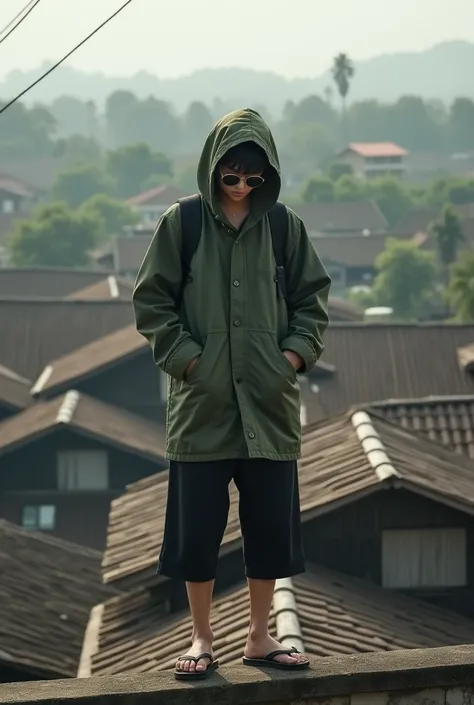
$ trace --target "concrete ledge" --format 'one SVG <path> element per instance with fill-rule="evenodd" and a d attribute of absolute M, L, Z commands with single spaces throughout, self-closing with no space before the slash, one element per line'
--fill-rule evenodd
<path fill-rule="evenodd" d="M 317 704 L 346 705 L 350 703 L 372 703 L 376 705 L 395 701 L 392 696 L 397 691 L 396 703 L 455 703 L 474 703 L 474 645 L 457 646 L 423 650 L 418 649 L 314 659 L 311 670 L 299 674 L 274 671 L 264 672 L 243 666 L 222 668 L 207 681 L 193 684 L 185 684 L 175 681 L 172 672 L 160 672 L 153 674 L 135 674 L 83 679 L 47 681 L 0 685 L 0 703 L 17 705 L 34 703 L 51 704 L 76 702 L 98 705 L 218 705 L 291 705 Z M 431 698 L 406 698 L 401 695 L 425 690 L 433 693 Z M 388 697 L 371 696 L 356 697 L 363 693 L 392 694 Z M 447 691 L 457 694 L 452 698 L 447 697 Z"/>

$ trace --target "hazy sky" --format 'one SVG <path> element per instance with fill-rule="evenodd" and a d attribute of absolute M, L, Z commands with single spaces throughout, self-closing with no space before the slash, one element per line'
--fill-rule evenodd
<path fill-rule="evenodd" d="M 69 60 L 69 64 L 85 70 L 125 75 L 144 69 L 163 77 L 183 75 L 204 67 L 240 66 L 271 70 L 289 76 L 315 76 L 324 71 L 336 53 L 344 51 L 357 60 L 388 52 L 421 50 L 441 41 L 456 39 L 474 40 L 474 0 L 336 0 L 134 0 L 125 10 Z M 12 70 L 36 67 L 42 60 L 57 59 L 122 4 L 124 0 L 42 0 L 19 29 L 0 46 L 0 77 Z M 0 0 L 0 29 L 26 4 L 26 0 Z"/>

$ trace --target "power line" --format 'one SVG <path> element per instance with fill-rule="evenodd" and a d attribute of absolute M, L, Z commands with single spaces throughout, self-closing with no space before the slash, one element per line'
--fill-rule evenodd
<path fill-rule="evenodd" d="M 30 85 L 0 109 L 0 115 L 4 112 L 21 98 L 57 68 L 65 61 L 76 51 L 81 47 L 93 36 L 113 19 L 133 1 L 131 0 L 127 0 L 124 4 L 103 22 L 62 58 Z"/>
<path fill-rule="evenodd" d="M 39 4 L 40 0 L 30 0 L 27 4 L 0 32 L 0 44 L 4 42 L 21 24 L 28 16 L 38 4 Z M 7 32 L 3 37 L 2 35 L 6 32 Z M 15 21 L 20 18 L 18 22 Z"/>

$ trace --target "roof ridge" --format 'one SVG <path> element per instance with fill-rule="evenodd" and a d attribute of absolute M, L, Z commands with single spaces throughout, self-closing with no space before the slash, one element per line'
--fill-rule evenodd
<path fill-rule="evenodd" d="M 380 481 L 383 481 L 391 477 L 401 477 L 388 456 L 382 441 L 372 422 L 370 415 L 365 411 L 357 411 L 351 415 L 351 422 L 364 451 L 371 466 Z"/>
<path fill-rule="evenodd" d="M 276 581 L 273 599 L 273 610 L 275 615 L 276 623 L 277 638 L 284 646 L 289 648 L 294 647 L 303 654 L 305 650 L 299 618 L 293 582 L 291 577 L 277 579 Z"/>
<path fill-rule="evenodd" d="M 62 403 L 59 409 L 56 419 L 56 423 L 62 423 L 67 424 L 71 423 L 73 416 L 79 402 L 80 396 L 79 392 L 75 390 L 69 390 L 65 395 Z"/>

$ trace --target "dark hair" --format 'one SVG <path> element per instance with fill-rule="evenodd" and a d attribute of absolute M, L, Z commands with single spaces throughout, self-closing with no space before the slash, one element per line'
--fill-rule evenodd
<path fill-rule="evenodd" d="M 268 159 L 264 150 L 252 140 L 239 144 L 229 150 L 221 160 L 221 164 L 237 172 L 244 174 L 252 174 L 264 172 L 268 165 Z"/>

